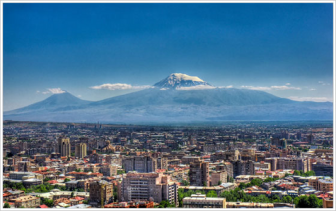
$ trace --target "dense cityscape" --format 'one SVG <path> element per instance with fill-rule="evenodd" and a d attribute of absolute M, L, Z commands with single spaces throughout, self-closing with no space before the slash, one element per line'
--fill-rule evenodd
<path fill-rule="evenodd" d="M 3 208 L 190 208 L 333 208 L 333 133 L 332 122 L 226 122 L 206 126 L 198 125 L 166 126 L 120 125 L 76 123 L 28 122 L 4 121 L 3 126 Z"/>

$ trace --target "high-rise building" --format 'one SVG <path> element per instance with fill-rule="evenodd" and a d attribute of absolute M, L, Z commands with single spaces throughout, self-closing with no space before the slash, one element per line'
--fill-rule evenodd
<path fill-rule="evenodd" d="M 274 171 L 280 169 L 285 169 L 302 170 L 303 172 L 307 172 L 308 168 L 308 159 L 300 158 L 286 158 L 288 157 L 282 158 L 276 158 L 272 157 L 274 158 L 266 158 L 265 161 L 266 163 L 270 163 L 271 165 L 271 170 Z"/>
<path fill-rule="evenodd" d="M 301 140 L 302 135 L 301 132 L 297 132 L 297 139 L 300 140 Z"/>
<path fill-rule="evenodd" d="M 210 158 L 212 162 L 216 162 L 218 159 L 218 161 L 222 160 L 227 161 L 235 161 L 240 159 L 240 155 L 239 150 L 234 149 L 236 150 L 219 151 L 212 154 Z"/>
<path fill-rule="evenodd" d="M 197 161 L 190 163 L 190 169 L 189 173 L 190 185 L 195 186 L 207 186 L 207 188 L 210 184 L 209 171 L 209 163 L 201 161 Z"/>
<path fill-rule="evenodd" d="M 96 207 L 102 207 L 107 204 L 113 202 L 113 184 L 108 182 L 104 180 L 99 180 L 101 181 L 95 181 L 91 182 L 89 187 L 90 191 L 90 200 L 89 204 Z"/>
<path fill-rule="evenodd" d="M 71 155 L 71 147 L 70 140 L 69 138 L 59 137 L 58 140 L 58 154 L 59 152 L 61 156 L 65 156 L 70 157 Z"/>
<path fill-rule="evenodd" d="M 242 149 L 240 155 L 241 153 L 240 157 L 241 155 L 241 160 L 255 160 L 255 149 Z"/>
<path fill-rule="evenodd" d="M 278 149 L 279 148 L 283 149 L 287 147 L 287 143 L 286 139 L 272 138 L 271 139 L 271 145 L 275 145 Z"/>
<path fill-rule="evenodd" d="M 223 183 L 227 183 L 227 172 L 223 171 L 216 171 L 211 173 L 211 186 L 215 186 L 219 185 Z"/>
<path fill-rule="evenodd" d="M 309 144 L 313 144 L 314 142 L 314 136 L 312 134 L 308 134 L 310 135 L 307 135 L 307 140 Z"/>
<path fill-rule="evenodd" d="M 157 159 L 150 156 L 136 156 L 132 157 L 127 157 L 122 160 L 122 165 L 126 172 L 126 173 L 130 171 L 136 171 L 139 173 L 146 173 L 155 172 L 157 168 Z"/>
<path fill-rule="evenodd" d="M 103 156 L 98 154 L 95 149 L 94 151 L 93 149 L 92 154 L 89 155 L 89 162 L 92 163 L 103 163 Z"/>
<path fill-rule="evenodd" d="M 76 144 L 75 151 L 75 157 L 80 158 L 84 158 L 87 154 L 87 147 L 85 143 L 81 143 L 77 145 Z"/>
<path fill-rule="evenodd" d="M 17 163 L 18 167 L 18 171 L 21 172 L 28 172 L 29 170 L 30 162 L 28 161 L 20 161 L 18 162 Z"/>
<path fill-rule="evenodd" d="M 233 169 L 233 177 L 235 177 L 241 175 L 254 175 L 254 162 L 251 160 L 245 161 L 240 160 L 236 161 L 232 161 Z"/>
<path fill-rule="evenodd" d="M 319 176 L 333 176 L 333 165 L 326 164 L 326 163 L 317 162 L 312 164 L 312 169 L 318 177 Z"/>
<path fill-rule="evenodd" d="M 178 184 L 171 180 L 170 176 L 166 175 L 162 173 L 144 173 L 130 172 L 123 176 L 122 184 L 121 182 L 118 187 L 119 195 L 119 201 L 133 201 L 131 200 L 140 201 L 138 200 L 153 201 L 159 203 L 163 200 L 168 200 L 172 204 L 178 205 Z"/>

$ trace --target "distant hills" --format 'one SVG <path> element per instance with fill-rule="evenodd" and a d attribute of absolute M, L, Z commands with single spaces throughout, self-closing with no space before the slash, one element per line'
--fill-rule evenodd
<path fill-rule="evenodd" d="M 286 120 L 290 121 L 309 120 L 333 120 L 333 104 L 330 102 L 300 102 L 278 97 L 262 91 L 244 89 L 226 88 L 217 88 L 202 80 L 197 77 L 178 73 L 173 73 L 165 79 L 157 83 L 151 88 L 94 102 L 82 100 L 74 96 L 67 92 L 59 94 L 55 94 L 40 102 L 15 110 L 4 112 L 4 120 L 39 121 L 72 122 L 94 122 L 98 121 L 108 123 L 141 123 L 150 122 L 154 123 L 179 122 L 237 120 L 260 120 L 271 121 Z"/>

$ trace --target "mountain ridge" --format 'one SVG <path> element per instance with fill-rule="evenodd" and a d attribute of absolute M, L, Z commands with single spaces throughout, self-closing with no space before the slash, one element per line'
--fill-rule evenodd
<path fill-rule="evenodd" d="M 182 87 L 212 86 L 198 77 L 184 75 L 186 74 L 178 75 L 175 73 L 160 81 L 159 85 L 146 89 L 97 101 L 90 101 L 82 100 L 67 92 L 53 95 L 44 100 L 19 109 L 4 112 L 4 120 L 54 121 L 60 121 L 79 122 L 83 121 L 90 122 L 100 121 L 105 122 L 122 122 L 126 123 L 135 122 L 197 121 L 240 120 L 332 120 L 333 116 L 332 103 L 328 102 L 323 103 L 315 102 L 303 102 L 295 101 L 285 98 L 281 98 L 266 92 L 256 90 L 229 88 L 222 88 L 214 87 L 210 89 L 199 89 L 183 90 Z"/>

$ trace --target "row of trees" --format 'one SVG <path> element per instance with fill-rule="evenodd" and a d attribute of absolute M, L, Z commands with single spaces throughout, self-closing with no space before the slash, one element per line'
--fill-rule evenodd
<path fill-rule="evenodd" d="M 256 179 L 252 179 L 251 182 L 247 183 L 240 183 L 239 188 L 242 189 L 243 189 L 254 186 L 260 186 L 262 185 L 264 181 L 263 180 L 259 178 L 254 178 Z"/>
<path fill-rule="evenodd" d="M 315 172 L 314 171 L 310 171 L 304 172 L 302 170 L 298 171 L 300 170 L 295 170 L 294 173 L 294 175 L 306 177 L 313 176 L 315 176 Z"/>
<path fill-rule="evenodd" d="M 44 204 L 50 208 L 52 208 L 54 205 L 54 200 L 46 198 L 44 198 L 42 199 L 41 197 L 41 204 Z"/>
<path fill-rule="evenodd" d="M 49 192 L 53 189 L 59 189 L 62 191 L 70 190 L 65 187 L 66 186 L 52 185 L 48 183 L 47 183 L 35 186 L 31 186 L 31 187 L 26 189 L 23 184 L 24 183 L 15 183 L 11 182 L 9 183 L 5 183 L 3 184 L 3 188 L 10 188 L 12 189 L 24 191 L 26 193 L 30 193 L 34 192 L 41 193 Z M 81 189 L 75 189 L 72 191 L 83 192 L 84 192 L 84 189 L 80 188 Z"/>
<path fill-rule="evenodd" d="M 297 208 L 323 208 L 323 200 L 316 197 L 317 196 L 313 194 L 309 196 L 303 195 L 299 197 L 294 198 L 294 203 Z"/>
<path fill-rule="evenodd" d="M 165 200 L 161 201 L 159 205 L 156 207 L 154 208 L 166 208 L 175 207 L 175 205 L 170 203 L 168 200 Z"/>
<path fill-rule="evenodd" d="M 283 196 L 280 200 L 280 196 L 275 195 L 270 198 L 263 194 L 255 197 L 247 194 L 239 188 L 229 191 L 225 191 L 219 196 L 226 198 L 226 201 L 231 202 L 235 202 L 239 201 L 244 202 L 249 202 L 270 203 L 294 203 L 297 208 L 322 208 L 323 206 L 323 200 L 318 198 L 313 194 L 308 197 L 308 196 L 304 195 L 299 197 L 295 197 L 293 198 L 290 196 Z"/>
<path fill-rule="evenodd" d="M 199 193 L 204 194 L 205 194 L 204 190 L 196 190 L 198 191 L 189 190 L 186 192 L 185 193 L 185 189 L 178 189 L 178 195 L 179 207 L 183 207 L 183 198 L 188 197 L 189 197 L 193 194 Z M 217 193 L 215 191 L 211 190 L 212 191 L 208 191 L 206 195 L 208 197 L 217 197 Z"/>

